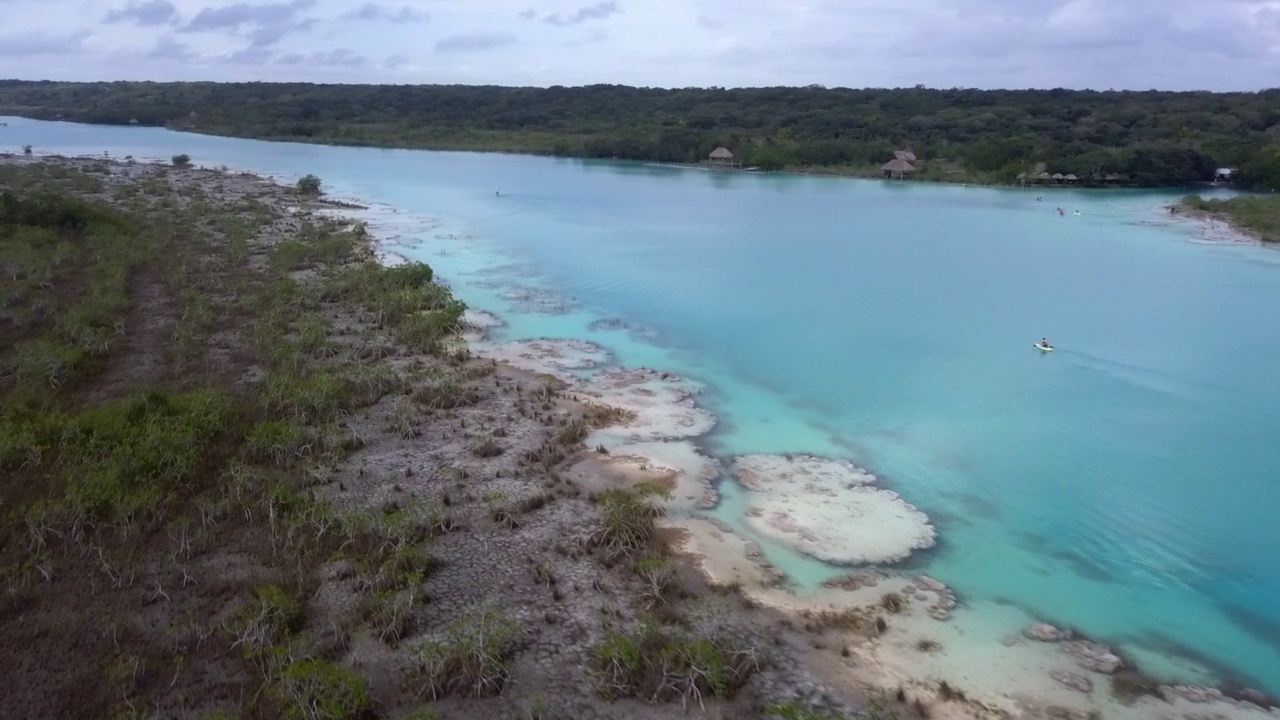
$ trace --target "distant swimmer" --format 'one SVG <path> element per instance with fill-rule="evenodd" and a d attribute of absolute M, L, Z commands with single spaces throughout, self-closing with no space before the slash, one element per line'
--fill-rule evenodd
<path fill-rule="evenodd" d="M 1060 216 L 1064 216 L 1065 212 L 1063 208 L 1059 207 L 1058 206 L 1057 211 Z"/>
<path fill-rule="evenodd" d="M 495 196 L 500 196 L 500 189 L 496 191 L 495 192 Z"/>

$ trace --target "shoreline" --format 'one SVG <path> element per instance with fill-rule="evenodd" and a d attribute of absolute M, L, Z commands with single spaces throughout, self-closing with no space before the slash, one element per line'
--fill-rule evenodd
<path fill-rule="evenodd" d="M 431 146 L 352 144 L 288 138 L 248 136 L 190 128 L 163 126 L 133 126 L 109 123 L 82 123 L 69 120 L 57 120 L 11 115 L 10 117 L 38 122 L 65 123 L 96 127 L 162 129 L 171 132 L 251 141 L 368 149 L 510 155 L 583 161 L 626 162 L 644 166 L 690 169 L 753 175 L 766 175 L 773 174 L 874 181 L 888 181 L 880 175 L 837 172 L 826 172 L 821 169 L 805 170 L 796 168 L 773 170 L 721 169 L 696 163 L 685 163 L 643 159 L 589 157 L 522 150 L 485 149 L 449 146 Z M 1012 190 L 1066 191 L 1117 191 L 1158 192 L 1190 189 L 1197 187 L 1219 187 L 1214 182 L 1204 181 L 1198 185 L 1140 186 L 1134 185 L 1072 185 L 1059 184 L 1027 185 L 986 182 L 972 179 L 952 180 L 942 178 L 914 179 L 914 181 L 932 184 Z"/>
<path fill-rule="evenodd" d="M 813 593 L 799 593 L 785 586 L 785 574 L 765 561 L 755 540 L 740 534 L 701 511 L 718 509 L 724 498 L 716 491 L 714 503 L 682 507 L 684 514 L 664 519 L 661 526 L 679 536 L 678 550 L 713 586 L 730 587 L 741 593 L 749 602 L 774 608 L 788 615 L 794 621 L 803 620 L 806 613 L 841 612 L 863 613 L 872 611 L 879 601 L 880 593 L 843 592 L 825 588 Z M 1078 712 L 1097 712 L 1118 703 L 1129 709 L 1119 717 L 1155 717 L 1169 705 L 1219 711 L 1231 718 L 1280 717 L 1280 707 L 1267 708 L 1231 700 L 1223 690 L 1174 682 L 1162 683 L 1143 676 L 1130 660 L 1121 660 L 1126 675 L 1169 697 L 1159 697 L 1160 705 L 1139 703 L 1138 710 L 1109 696 L 1109 690 L 1102 689 L 1109 674 L 1104 672 L 1088 702 L 1095 707 Z M 887 661 L 876 646 L 862 652 L 866 664 L 854 675 L 858 683 L 837 672 L 824 679 L 855 694 L 872 687 L 886 693 L 894 690 L 893 681 L 909 681 L 921 692 L 933 688 L 936 703 L 951 702 L 938 693 L 940 679 L 905 670 L 915 658 L 898 646 L 892 652 L 897 654 Z M 918 570 L 911 570 L 931 549 L 926 546 L 890 566 L 848 567 L 854 576 L 865 570 L 889 573 L 878 587 L 883 592 L 895 592 L 919 577 Z M 595 345 L 602 358 L 593 362 L 538 367 L 536 362 L 521 368 L 571 381 L 581 380 L 565 370 L 607 371 L 615 366 L 611 352 L 606 347 Z M 1025 688 L 1015 688 L 1004 693 L 975 694 L 979 705 L 1002 708 L 1003 712 L 1028 711 L 1026 703 L 1036 704 Z M 1065 708 L 1072 711 L 1072 700 L 1079 701 L 1078 691 L 1067 687 L 1067 695 L 1054 691 L 1055 686 L 1066 687 L 1062 681 L 1049 677 L 1050 684 L 1023 677 L 1034 689 L 1064 704 L 1040 703 L 1040 710 Z M 952 618 L 949 612 L 943 617 L 912 617 L 912 626 L 903 632 L 907 637 L 929 633 L 930 623 L 951 623 L 959 637 L 964 635 L 963 618 Z M 716 430 L 710 428 L 705 434 L 690 438 L 699 452 L 725 467 L 734 459 L 711 453 L 702 440 Z M 553 347 L 560 342 L 578 346 L 578 352 L 595 343 L 589 341 L 543 338 L 512 341 L 504 344 L 540 343 Z M 937 582 L 939 594 L 925 604 L 930 609 L 950 594 L 950 607 L 965 607 L 946 587 Z M 1099 653 L 1110 651 L 1076 631 L 1066 631 L 1075 640 L 1095 645 Z M 737 482 L 725 468 L 712 483 Z M 810 657 L 829 667 L 831 659 L 821 652 L 812 652 Z M 480 311 L 505 324 L 500 315 L 485 307 Z M 1072 673 L 1070 660 L 1065 668 L 1055 667 L 1054 672 Z M 675 444 L 684 441 L 677 436 L 658 441 Z M 669 374 L 656 369 L 636 368 L 643 372 Z M 895 570 L 905 570 L 907 574 L 894 576 Z M 1034 619 L 1029 627 L 1044 624 Z M 631 476 L 629 482 L 644 482 Z M 485 357 L 484 348 L 475 352 Z M 1035 717 L 1035 710 L 1024 716 Z M 835 570 L 841 566 L 825 564 Z"/>
<path fill-rule="evenodd" d="M 1198 241 L 1206 244 L 1223 245 L 1247 244 L 1274 249 L 1280 249 L 1280 241 L 1266 238 L 1259 231 L 1246 226 L 1226 211 L 1213 211 L 1188 205 L 1185 198 L 1164 207 L 1168 209 L 1177 209 L 1170 215 L 1200 227 L 1204 239 Z"/>
<path fill-rule="evenodd" d="M 549 375 L 567 382 L 570 393 L 595 396 L 591 400 L 637 416 L 636 424 L 605 427 L 588 437 L 586 460 L 620 466 L 614 484 L 655 482 L 655 477 L 668 475 L 674 490 L 685 489 L 681 496 L 668 501 L 675 511 L 661 525 L 679 535 L 679 548 L 712 584 L 737 589 L 747 601 L 777 609 L 798 625 L 815 624 L 816 631 L 805 630 L 823 645 L 806 653 L 807 661 L 830 672 L 829 683 L 842 683 L 851 692 L 873 687 L 888 694 L 907 684 L 914 700 L 927 699 L 936 717 L 978 717 L 996 710 L 1023 716 L 1076 717 L 1076 712 L 1117 711 L 1116 717 L 1131 716 L 1103 703 L 1105 672 L 1087 676 L 1070 669 L 1074 660 L 1044 665 L 1044 653 L 1035 652 L 1053 644 L 1039 640 L 1004 646 L 1016 657 L 1006 665 L 1025 668 L 1027 658 L 1035 658 L 1029 665 L 1088 678 L 1092 689 L 1082 710 L 1080 691 L 1043 684 L 1044 678 L 1015 677 L 1024 685 L 1002 694 L 985 687 L 956 696 L 942 684 L 937 667 L 921 660 L 937 656 L 939 650 L 920 650 L 921 643 L 949 630 L 952 637 L 964 637 L 963 618 L 935 618 L 928 610 L 946 603 L 948 590 L 916 575 L 885 575 L 883 579 L 850 581 L 851 588 L 826 588 L 807 597 L 776 586 L 777 576 L 752 548 L 754 541 L 697 515 L 705 495 L 690 496 L 705 475 L 694 463 L 699 456 L 725 467 L 735 458 L 718 458 L 697 445 L 717 421 L 700 413 L 695 394 L 681 392 L 682 378 L 659 370 L 618 368 L 606 347 L 573 340 L 520 340 L 497 344 L 481 339 L 469 343 L 476 355 L 507 365 L 520 372 Z M 1150 705 L 1146 698 L 1137 702 L 1145 710 L 1217 711 L 1231 718 L 1255 717 L 1257 713 L 1206 691 L 1202 694 L 1172 690 L 1172 707 Z M 876 617 L 887 617 L 887 630 L 865 638 L 852 628 L 869 621 L 874 630 Z M 897 593 L 909 599 L 906 608 L 895 611 L 881 609 L 884 593 Z M 683 443 L 693 446 L 693 454 L 653 456 Z M 617 450 L 628 448 L 645 461 L 622 460 Z M 574 370 L 606 376 L 603 381 L 578 378 Z M 387 238 L 374 237 L 374 250 L 387 252 Z M 483 310 L 490 318 L 502 323 L 501 315 Z M 609 453 L 591 453 L 597 443 Z M 841 643 L 842 651 L 832 652 L 831 642 Z M 407 252 L 411 246 L 401 242 L 395 246 Z M 986 678 L 1000 685 L 1008 678 Z M 1028 694 L 1051 695 L 1049 701 Z M 850 667 L 851 656 L 863 661 Z M 355 206 L 374 213 L 371 205 Z M 731 481 L 722 471 L 719 482 Z M 1071 653 L 1054 653 L 1058 660 Z"/>
<path fill-rule="evenodd" d="M 680 508 L 686 513 L 665 519 L 661 526 L 678 534 L 680 551 L 715 585 L 736 588 L 754 603 L 773 607 L 796 618 L 806 612 L 813 613 L 825 610 L 848 611 L 866 611 L 876 602 L 864 594 L 847 596 L 824 589 L 816 593 L 797 592 L 792 588 L 778 586 L 785 581 L 785 575 L 762 559 L 756 540 L 738 533 L 702 512 L 719 508 L 723 499 L 717 491 L 713 503 L 696 504 Z M 615 367 L 611 353 L 603 347 L 590 348 L 588 341 L 543 338 L 512 341 L 509 345 L 534 344 L 550 350 L 558 343 L 570 343 L 578 347 L 564 350 L 553 365 L 540 370 L 564 379 L 573 378 L 569 370 L 592 370 L 606 372 Z M 560 360 L 573 354 L 571 351 L 599 354 L 598 364 L 570 361 L 563 365 Z M 694 437 L 694 444 L 714 462 L 727 466 L 734 457 L 715 455 Z M 628 476 L 631 483 L 639 483 L 653 478 L 638 477 L 635 466 L 619 471 L 617 475 Z M 1191 686 L 1143 680 L 1154 687 L 1187 688 Z M 908 567 L 930 550 L 922 549 L 903 562 Z M 896 578 L 881 589 L 892 592 L 904 580 Z M 527 368 L 537 371 L 536 358 L 526 357 Z M 722 471 L 716 483 L 735 482 Z M 893 689 L 882 681 L 878 688 L 885 691 Z M 872 651 L 867 656 L 871 661 L 879 662 Z M 666 442 L 674 444 L 682 441 L 670 437 Z M 1247 715 L 1252 710 L 1233 706 Z M 635 465 L 628 457 L 619 463 Z M 1076 638 L 1089 643 L 1086 637 L 1076 633 Z M 501 318 L 498 314 L 485 310 L 493 318 Z M 1058 672 L 1070 672 L 1070 669 L 1054 668 Z M 1204 697 L 1215 698 L 1212 689 Z M 1197 697 L 1198 690 L 1186 690 Z M 914 681 L 921 682 L 923 678 L 912 676 Z M 1178 696 L 1178 690 L 1165 691 Z M 890 566 L 890 573 L 901 566 Z M 476 351 L 483 355 L 486 351 L 482 348 Z M 1155 706 L 1146 709 L 1156 713 Z M 1130 660 L 1126 667 L 1133 670 Z"/>

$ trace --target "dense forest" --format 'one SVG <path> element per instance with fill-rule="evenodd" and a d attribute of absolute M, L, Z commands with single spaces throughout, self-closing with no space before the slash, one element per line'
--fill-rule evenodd
<path fill-rule="evenodd" d="M 856 89 L 812 87 L 658 89 L 608 85 L 539 88 L 411 85 L 327 85 L 296 83 L 83 83 L 0 81 L 0 114 L 112 124 L 164 125 L 213 134 L 335 144 L 524 152 L 565 156 L 679 162 L 701 161 L 715 146 L 726 146 L 748 167 L 872 175 L 901 148 L 918 155 L 916 178 L 1012 183 L 1023 173 L 1072 173 L 1088 185 L 1110 177 L 1143 186 L 1179 185 L 1211 179 L 1217 167 L 1237 168 L 1236 179 L 1244 186 L 1280 188 L 1280 89 L 1249 93 L 1028 90 Z"/>

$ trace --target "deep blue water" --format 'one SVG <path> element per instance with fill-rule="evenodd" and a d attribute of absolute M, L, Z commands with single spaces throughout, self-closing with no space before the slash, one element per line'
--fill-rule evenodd
<path fill-rule="evenodd" d="M 507 337 L 552 335 L 595 339 L 611 348 L 622 362 L 657 365 L 689 374 L 710 386 L 707 400 L 724 422 L 709 443 L 718 452 L 811 452 L 848 457 L 872 470 L 934 518 L 943 540 L 920 567 L 956 588 L 973 612 L 998 612 L 1002 601 L 1121 645 L 1157 674 L 1174 672 L 1170 647 L 1280 693 L 1280 442 L 1280 335 L 1271 319 L 1280 302 L 1280 254 L 1258 247 L 1192 243 L 1194 226 L 1172 223 L 1159 207 L 1176 194 L 1090 191 L 1035 192 L 771 175 L 712 174 L 628 164 L 497 155 L 356 149 L 254 142 L 133 128 L 106 128 L 6 119 L 0 151 L 31 143 L 39 151 L 165 158 L 187 152 L 200 164 L 249 168 L 290 177 L 315 172 L 331 191 L 438 219 L 441 227 L 409 233 L 404 253 L 433 263 L 467 301 L 508 317 Z M 571 312 L 555 315 L 514 312 L 500 292 L 515 283 L 554 291 L 574 304 Z M 771 546 L 767 553 L 804 585 L 838 572 Z M 592 319 L 623 318 L 646 334 L 587 330 Z M 1030 345 L 1044 335 L 1059 349 L 1043 356 Z M 732 487 L 720 515 L 735 523 Z"/>

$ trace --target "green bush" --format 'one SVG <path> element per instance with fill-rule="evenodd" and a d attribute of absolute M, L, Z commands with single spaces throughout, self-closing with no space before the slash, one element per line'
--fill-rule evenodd
<path fill-rule="evenodd" d="M 252 600 L 237 614 L 235 643 L 247 657 L 256 657 L 282 644 L 300 628 L 303 616 L 301 604 L 277 585 L 268 585 L 259 589 Z"/>
<path fill-rule="evenodd" d="M 789 701 L 782 703 L 774 703 L 766 709 L 766 717 L 772 720 L 849 720 L 843 714 L 833 711 L 820 711 L 809 708 L 795 701 Z"/>
<path fill-rule="evenodd" d="M 312 454 L 316 445 L 316 436 L 314 430 L 289 421 L 269 420 L 257 423 L 252 426 L 245 437 L 244 450 L 246 457 L 254 462 L 267 463 L 283 468 L 290 468 L 299 460 Z"/>
<path fill-rule="evenodd" d="M 294 720 L 349 720 L 360 717 L 370 710 L 371 704 L 363 679 L 355 673 L 332 663 L 314 659 L 305 659 L 291 663 L 285 667 L 274 687 L 274 694 L 285 717 Z"/>
<path fill-rule="evenodd" d="M 603 514 L 603 524 L 591 536 L 592 543 L 614 557 L 636 557 L 649 547 L 654 533 L 653 520 L 661 511 L 636 494 L 619 490 L 611 490 L 603 493 L 597 498 L 597 503 Z"/>
<path fill-rule="evenodd" d="M 225 436 L 234 413 L 229 397 L 214 391 L 199 391 L 176 395 L 152 391 L 113 401 L 67 416 L 52 416 L 37 422 L 29 416 L 8 417 L 0 454 L 8 463 L 18 458 L 46 457 L 46 451 L 56 451 L 56 467 L 67 486 L 67 499 L 82 512 L 101 519 L 130 519 L 158 510 L 168 495 L 218 459 L 221 439 Z M 13 426 L 15 420 L 26 425 Z"/>
<path fill-rule="evenodd" d="M 321 180 L 316 176 L 312 174 L 308 174 L 298 180 L 296 186 L 299 192 L 308 195 L 317 195 L 321 194 Z"/>
<path fill-rule="evenodd" d="M 437 352 L 442 337 L 458 331 L 466 306 L 452 297 L 447 287 L 432 283 L 433 271 L 427 264 L 411 263 L 388 268 L 371 261 L 361 263 L 338 272 L 327 279 L 322 295 L 325 300 L 333 302 L 355 302 L 365 307 L 379 324 L 393 329 L 398 340 L 410 348 L 425 352 Z"/>
<path fill-rule="evenodd" d="M 419 651 L 419 666 L 416 674 L 420 682 L 420 692 L 430 700 L 452 694 L 468 697 L 482 697 L 499 694 L 510 677 L 508 663 L 518 638 L 518 627 L 500 608 L 486 607 L 471 611 L 459 619 L 450 627 L 446 641 L 426 643 Z"/>
<path fill-rule="evenodd" d="M 662 701 L 677 699 L 701 703 L 704 697 L 729 698 L 760 667 L 754 651 L 728 636 L 703 637 L 689 632 L 663 628 L 652 622 L 645 622 L 634 632 L 611 631 L 591 649 L 590 663 L 598 681 L 601 694 L 608 698 L 638 697 Z"/>

